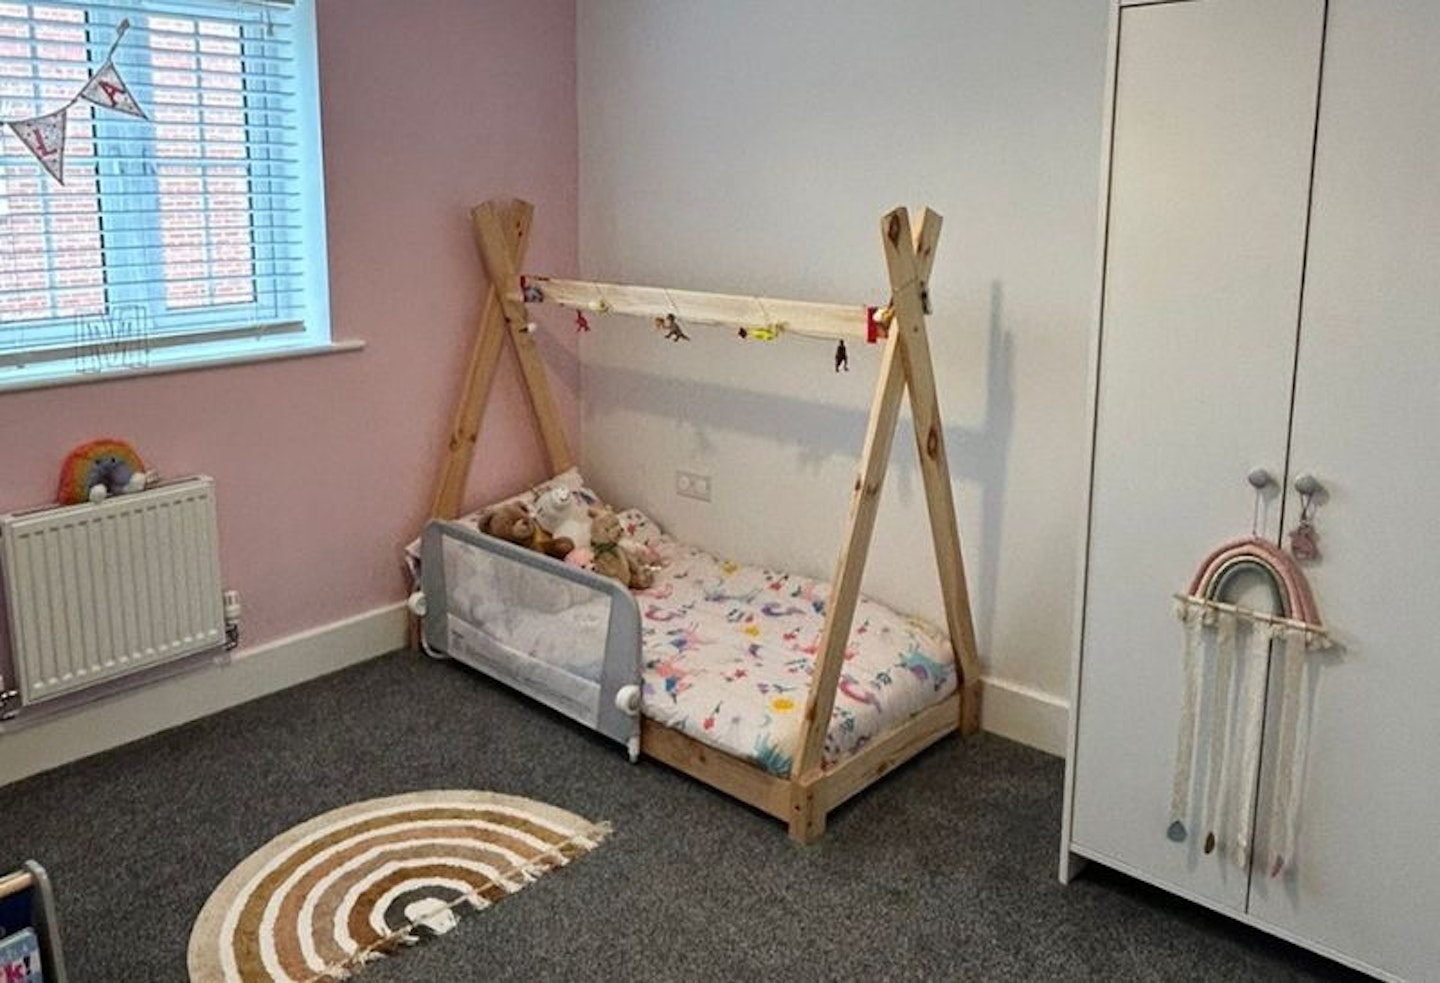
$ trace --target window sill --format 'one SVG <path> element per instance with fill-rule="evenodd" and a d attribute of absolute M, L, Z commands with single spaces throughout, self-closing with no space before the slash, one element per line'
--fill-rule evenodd
<path fill-rule="evenodd" d="M 177 359 L 160 364 L 139 368 L 90 373 L 75 373 L 27 379 L 0 380 L 0 396 L 12 392 L 109 382 L 119 380 L 300 358 L 357 352 L 365 348 L 364 340 L 343 340 L 242 354 L 233 353 Z"/>

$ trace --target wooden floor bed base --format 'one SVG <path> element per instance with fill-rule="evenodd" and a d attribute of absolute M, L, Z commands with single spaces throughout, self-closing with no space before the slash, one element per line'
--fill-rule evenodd
<path fill-rule="evenodd" d="M 960 730 L 961 692 L 956 692 L 869 742 L 863 749 L 820 771 L 806 782 L 780 777 L 646 717 L 642 722 L 641 753 L 699 780 L 788 824 L 790 838 L 805 845 L 818 839 L 825 833 L 827 813 L 944 737 Z"/>
<path fill-rule="evenodd" d="M 493 377 L 507 337 L 513 345 L 553 475 L 575 463 L 534 338 L 527 304 L 545 302 L 597 313 L 629 314 L 649 320 L 671 315 L 684 324 L 720 324 L 730 329 L 763 327 L 815 338 L 883 345 L 882 359 L 848 517 L 807 698 L 803 726 L 790 777 L 783 778 L 645 719 L 642 729 L 642 752 L 788 823 L 791 839 L 807 844 L 822 836 L 828 812 L 948 733 L 979 730 L 981 689 L 978 658 L 926 323 L 931 306 L 929 285 L 942 219 L 926 208 L 913 232 L 908 211 L 900 207 L 881 217 L 881 234 L 890 287 L 888 304 L 877 307 L 815 303 L 566 280 L 521 274 L 534 212 L 529 202 L 489 201 L 472 210 L 472 225 L 491 286 L 473 345 L 432 505 L 432 517 L 451 520 L 459 513 Z M 822 757 L 901 405 L 908 394 L 948 632 L 960 680 L 958 692 L 871 741 L 863 750 L 826 769 Z"/>

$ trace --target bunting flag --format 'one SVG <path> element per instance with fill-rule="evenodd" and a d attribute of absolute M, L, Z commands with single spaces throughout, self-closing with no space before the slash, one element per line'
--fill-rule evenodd
<path fill-rule="evenodd" d="M 128 88 L 111 61 L 107 61 L 90 79 L 79 94 L 80 98 L 99 106 L 114 110 L 144 119 L 149 119 Z"/>
<path fill-rule="evenodd" d="M 12 122 L 6 124 L 53 178 L 63 185 L 67 115 L 69 107 L 65 108 L 41 117 Z"/>
<path fill-rule="evenodd" d="M 68 113 L 80 100 L 143 119 L 149 119 L 112 62 L 114 53 L 131 24 L 126 18 L 117 26 L 116 34 L 102 67 L 92 74 L 82 89 L 61 108 L 44 115 L 5 123 L 16 135 L 26 148 L 58 183 L 64 185 L 64 164 Z"/>

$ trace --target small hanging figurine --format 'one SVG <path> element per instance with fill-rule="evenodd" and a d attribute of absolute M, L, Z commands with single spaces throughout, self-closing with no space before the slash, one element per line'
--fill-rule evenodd
<path fill-rule="evenodd" d="M 655 326 L 657 330 L 662 332 L 665 339 L 677 342 L 690 340 L 689 336 L 684 332 L 674 313 L 669 313 L 664 318 L 655 318 Z"/>
<path fill-rule="evenodd" d="M 848 354 L 844 340 L 840 339 L 837 346 L 834 359 L 836 372 L 849 371 Z"/>
<path fill-rule="evenodd" d="M 591 329 L 590 325 L 582 310 L 576 310 L 576 333 L 588 333 Z"/>
<path fill-rule="evenodd" d="M 1319 559 L 1318 533 L 1314 524 L 1314 518 L 1317 507 L 1316 497 L 1321 490 L 1319 482 L 1311 475 L 1305 474 L 1296 479 L 1295 486 L 1300 495 L 1301 509 L 1298 525 L 1290 534 L 1290 552 L 1298 561 L 1311 562 Z"/>
<path fill-rule="evenodd" d="M 1310 562 L 1319 559 L 1318 534 L 1310 517 L 1303 511 L 1298 526 L 1290 532 L 1290 550 L 1293 556 L 1299 561 Z"/>
<path fill-rule="evenodd" d="M 777 340 L 784 327 L 780 324 L 769 324 L 749 327 L 740 327 L 737 335 L 743 340 L 770 342 Z"/>

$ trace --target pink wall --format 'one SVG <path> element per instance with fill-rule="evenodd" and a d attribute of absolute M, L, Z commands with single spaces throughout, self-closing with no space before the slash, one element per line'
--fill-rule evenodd
<path fill-rule="evenodd" d="M 467 223 L 469 207 L 487 197 L 516 195 L 538 206 L 527 266 L 572 274 L 576 265 L 577 126 L 574 0 L 318 0 L 333 337 L 365 340 L 367 348 L 355 353 L 0 395 L 0 511 L 50 500 L 64 453 L 89 438 L 108 434 L 130 440 L 151 465 L 169 475 L 205 472 L 217 478 L 225 580 L 244 594 L 246 647 L 399 600 L 406 594 L 397 552 L 423 523 L 485 283 Z M 506 355 L 480 442 L 469 493 L 472 504 L 520 488 L 545 470 L 511 356 Z M 558 398 L 574 433 L 577 377 L 573 334 L 554 330 L 543 339 Z"/>

